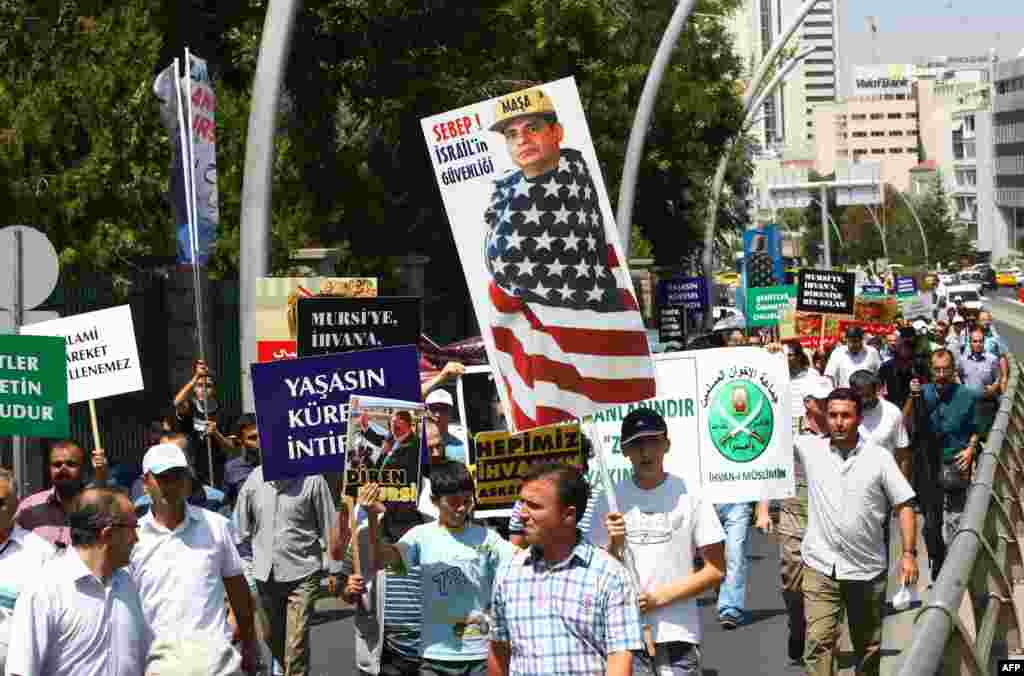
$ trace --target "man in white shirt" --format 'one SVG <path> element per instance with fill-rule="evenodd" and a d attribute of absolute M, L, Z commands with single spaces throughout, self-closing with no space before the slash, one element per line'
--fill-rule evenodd
<path fill-rule="evenodd" d="M 918 581 L 916 518 L 910 503 L 915 494 L 889 451 L 863 438 L 858 431 L 863 417 L 861 399 L 853 389 L 841 388 L 833 391 L 828 400 L 829 437 L 799 436 L 794 446 L 804 466 L 808 484 L 808 527 L 801 547 L 805 567 L 803 585 L 807 633 L 804 660 L 808 676 L 835 676 L 834 659 L 839 637 L 839 618 L 846 611 L 859 675 L 878 676 L 880 667 L 882 627 L 887 567 L 887 556 L 883 526 L 895 505 L 900 527 L 903 554 L 899 566 L 899 578 L 911 589 Z"/>
<path fill-rule="evenodd" d="M 71 547 L 64 555 L 51 559 L 39 573 L 37 584 L 26 587 L 19 596 L 15 606 L 5 676 L 142 676 L 152 636 L 144 617 L 136 585 L 129 574 L 121 568 L 128 565 L 136 537 L 138 522 L 128 495 L 117 489 L 101 487 L 83 490 L 68 517 Z"/>
<path fill-rule="evenodd" d="M 790 375 L 790 389 L 792 408 L 792 416 L 795 422 L 802 418 L 805 412 L 804 404 L 806 395 L 812 391 L 819 391 L 824 383 L 828 383 L 828 392 L 832 389 L 831 382 L 811 367 L 810 358 L 798 342 L 794 341 L 785 345 Z M 777 348 L 773 345 L 768 345 L 768 351 L 774 353 Z"/>
<path fill-rule="evenodd" d="M 877 375 L 865 370 L 854 372 L 850 379 L 850 386 L 862 398 L 863 416 L 859 431 L 863 437 L 893 453 L 899 467 L 909 482 L 912 456 L 910 446 L 910 439 L 904 420 L 903 412 L 894 404 L 878 397 L 881 383 Z"/>
<path fill-rule="evenodd" d="M 230 641 L 232 633 L 228 625 L 225 591 L 234 611 L 242 640 L 243 665 L 250 672 L 257 667 L 259 648 L 256 642 L 251 595 L 244 576 L 242 560 L 236 548 L 233 528 L 225 517 L 186 503 L 192 491 L 191 474 L 186 456 L 177 444 L 165 443 L 149 448 L 143 459 L 144 487 L 152 502 L 151 511 L 141 519 L 138 532 L 139 540 L 133 551 L 129 570 L 139 590 L 146 619 L 155 635 L 162 638 L 184 632 L 212 633 Z"/>
<path fill-rule="evenodd" d="M 835 388 L 844 388 L 849 387 L 849 378 L 857 370 L 867 370 L 876 374 L 881 366 L 881 358 L 875 347 L 864 345 L 864 333 L 862 327 L 854 326 L 847 329 L 845 345 L 837 346 L 828 360 L 825 371 L 825 375 L 832 379 Z"/>
<path fill-rule="evenodd" d="M 641 623 L 650 626 L 656 646 L 656 665 L 637 654 L 634 660 L 634 674 L 655 674 L 671 668 L 673 674 L 700 674 L 700 653 L 701 629 L 696 599 L 701 593 L 720 584 L 724 576 L 725 534 L 712 503 L 704 499 L 697 486 L 688 486 L 683 479 L 664 470 L 664 458 L 670 447 L 666 424 L 661 415 L 651 409 L 641 408 L 630 412 L 623 420 L 621 434 L 623 452 L 631 462 L 634 475 L 617 483 L 615 492 L 624 511 L 610 513 L 607 494 L 596 499 L 589 540 L 622 560 L 627 540 L 639 575 Z M 700 570 L 694 572 L 693 561 L 698 552 L 705 563 Z"/>

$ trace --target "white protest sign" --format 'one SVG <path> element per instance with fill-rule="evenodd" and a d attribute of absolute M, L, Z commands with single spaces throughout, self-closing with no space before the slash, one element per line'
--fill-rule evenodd
<path fill-rule="evenodd" d="M 27 335 L 64 337 L 67 354 L 68 399 L 69 404 L 141 390 L 144 386 L 130 306 L 125 305 L 21 327 L 21 333 Z"/>
<path fill-rule="evenodd" d="M 772 357 L 761 348 L 727 348 L 723 349 L 658 354 L 654 357 L 661 396 L 644 402 L 611 408 L 592 417 L 605 452 L 606 465 L 614 481 L 630 475 L 631 467 L 620 446 L 621 420 L 633 409 L 643 407 L 653 408 L 666 419 L 671 446 L 665 461 L 667 470 L 684 478 L 690 485 L 701 486 L 705 495 L 715 503 L 745 502 L 790 497 L 794 494 L 792 427 L 788 366 L 781 355 Z"/>

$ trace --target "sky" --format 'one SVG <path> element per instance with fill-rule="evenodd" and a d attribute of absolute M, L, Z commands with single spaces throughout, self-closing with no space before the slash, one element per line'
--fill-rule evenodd
<path fill-rule="evenodd" d="M 1024 0 L 840 0 L 842 13 L 842 57 L 845 67 L 843 89 L 848 92 L 851 65 L 873 64 L 873 51 L 870 31 L 867 26 L 866 16 L 876 16 L 878 24 L 877 45 L 881 63 L 912 63 L 917 56 L 956 56 L 985 55 L 990 47 L 995 47 L 1001 59 L 1014 58 L 1024 49 Z"/>

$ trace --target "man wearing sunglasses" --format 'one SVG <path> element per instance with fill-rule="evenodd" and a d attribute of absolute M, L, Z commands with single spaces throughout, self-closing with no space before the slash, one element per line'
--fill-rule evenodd
<path fill-rule="evenodd" d="M 138 524 L 129 496 L 119 489 L 95 487 L 83 490 L 68 515 L 71 547 L 66 553 L 51 560 L 39 571 L 38 584 L 29 587 L 19 595 L 11 622 L 11 642 L 8 650 L 6 673 L 11 676 L 80 676 L 84 674 L 103 674 L 109 676 L 142 676 L 152 637 L 142 609 L 137 586 L 124 567 L 128 565 L 137 539 L 136 530 Z"/>
<path fill-rule="evenodd" d="M 245 669 L 252 672 L 257 666 L 259 650 L 256 642 L 251 597 L 228 519 L 211 511 L 186 504 L 192 492 L 192 474 L 184 452 L 176 444 L 166 443 L 149 448 L 143 459 L 145 489 L 152 502 L 152 509 L 140 522 L 138 543 L 133 552 L 129 570 L 139 589 L 146 620 L 156 636 L 168 636 L 183 632 L 220 636 L 228 643 L 233 635 L 227 620 L 226 594 L 234 611 L 242 638 L 242 661 Z"/>

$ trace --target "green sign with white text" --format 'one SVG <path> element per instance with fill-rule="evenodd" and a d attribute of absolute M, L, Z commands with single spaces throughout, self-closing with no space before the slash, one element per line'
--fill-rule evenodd
<path fill-rule="evenodd" d="M 0 436 L 23 436 L 56 438 L 69 436 L 69 420 L 65 341 L 60 337 L 0 335 Z"/>
<path fill-rule="evenodd" d="M 797 287 L 793 284 L 792 285 L 778 286 L 747 289 L 747 296 L 746 321 L 748 327 L 774 326 L 779 322 L 791 299 L 795 299 L 797 295 Z"/>

